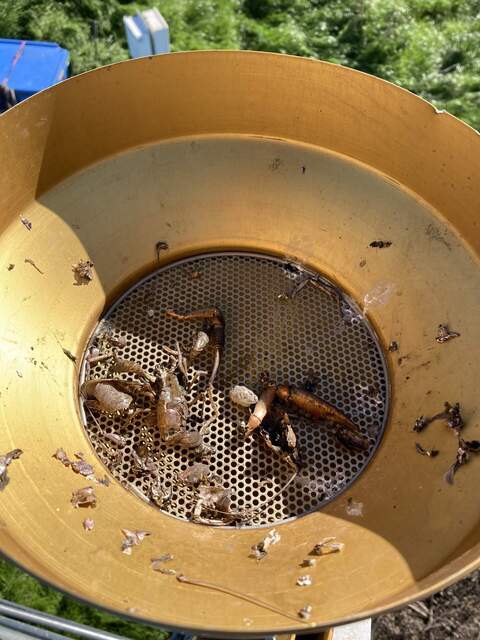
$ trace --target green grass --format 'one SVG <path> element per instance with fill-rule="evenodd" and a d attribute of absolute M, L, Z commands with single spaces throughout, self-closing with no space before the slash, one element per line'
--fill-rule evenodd
<path fill-rule="evenodd" d="M 37 580 L 17 568 L 5 560 L 0 560 L 0 597 L 50 614 L 56 615 L 103 630 L 137 640 L 163 640 L 168 637 L 168 633 L 147 626 L 129 622 L 125 619 L 106 613 L 95 608 L 81 603 L 57 591 L 45 586 Z"/>
<path fill-rule="evenodd" d="M 0 0 L 0 35 L 4 37 L 55 40 L 70 50 L 72 74 L 128 58 L 122 20 L 123 15 L 157 4 L 170 25 L 172 50 L 216 49 L 251 49 L 288 53 L 336 62 L 365 71 L 394 82 L 424 97 L 480 129 L 480 0 L 162 0 L 140 3 L 123 0 Z"/>

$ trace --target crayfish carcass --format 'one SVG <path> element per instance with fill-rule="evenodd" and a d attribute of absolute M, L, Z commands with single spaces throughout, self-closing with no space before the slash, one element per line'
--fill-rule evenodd
<path fill-rule="evenodd" d="M 204 326 L 205 332 L 208 337 L 210 346 L 214 349 L 214 361 L 208 385 L 212 385 L 217 373 L 220 362 L 220 358 L 224 347 L 225 337 L 225 321 L 222 312 L 216 307 L 212 307 L 207 309 L 195 311 L 187 314 L 179 314 L 172 310 L 167 310 L 165 313 L 166 316 L 176 320 L 183 321 L 204 320 Z"/>
<path fill-rule="evenodd" d="M 291 437 L 295 435 L 288 418 L 288 414 L 279 412 L 276 404 L 276 400 L 298 412 L 314 422 L 324 422 L 332 427 L 338 440 L 348 448 L 363 451 L 368 449 L 369 445 L 368 439 L 363 435 L 353 421 L 338 409 L 311 392 L 294 386 L 278 385 L 267 383 L 248 421 L 246 431 L 246 438 L 254 431 L 260 428 L 260 434 L 270 448 L 273 448 L 266 439 L 267 435 L 270 441 L 274 433 L 274 441 L 283 443 L 280 448 L 285 456 L 298 465 L 298 455 L 292 455 L 296 449 L 296 445 Z M 285 436 L 289 435 L 292 445 L 288 445 Z"/>

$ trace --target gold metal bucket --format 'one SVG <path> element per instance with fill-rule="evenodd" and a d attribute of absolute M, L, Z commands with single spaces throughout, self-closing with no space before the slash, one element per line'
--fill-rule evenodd
<path fill-rule="evenodd" d="M 442 477 L 457 452 L 455 440 L 444 426 L 433 424 L 420 440 L 441 450 L 433 460 L 416 454 L 412 427 L 418 415 L 438 412 L 446 400 L 460 402 L 466 418 L 465 439 L 479 436 L 477 335 L 479 330 L 480 162 L 478 134 L 463 123 L 404 90 L 370 76 L 330 64 L 279 55 L 239 52 L 200 52 L 146 58 L 106 67 L 71 79 L 33 97 L 0 117 L 0 355 L 1 451 L 21 447 L 25 454 L 9 468 L 10 480 L 0 504 L 0 540 L 2 551 L 26 570 L 72 595 L 114 611 L 163 625 L 211 635 L 259 635 L 307 630 L 371 616 L 423 597 L 463 577 L 479 565 L 479 460 L 472 460 L 449 486 Z M 87 535 L 80 524 L 87 513 L 70 505 L 70 494 L 82 484 L 50 457 L 57 448 L 91 451 L 79 414 L 77 367 L 64 355 L 63 347 L 80 357 L 101 314 L 123 290 L 158 266 L 154 243 L 165 240 L 171 248 L 160 254 L 161 265 L 192 254 L 233 250 L 293 256 L 335 280 L 359 302 L 380 282 L 394 285 L 392 297 L 367 312 L 384 344 L 396 339 L 401 350 L 387 355 L 392 393 L 387 431 L 372 462 L 348 491 L 319 511 L 277 526 L 283 540 L 263 562 L 252 561 L 248 552 L 266 530 L 213 529 L 170 517 L 146 505 L 117 483 L 97 488 L 96 529 Z M 158 552 L 173 552 L 177 569 L 189 577 L 236 590 L 293 614 L 293 619 L 226 593 L 184 583 L 151 571 L 148 560 Z M 332 534 L 347 545 L 343 553 L 322 558 L 313 571 L 314 584 L 306 589 L 296 586 L 300 563 L 316 541 Z M 152 535 L 128 557 L 120 553 L 121 528 L 151 530 Z M 81 258 L 95 262 L 95 279 L 86 287 L 73 286 L 71 266 Z M 444 345 L 435 342 L 438 323 L 447 323 L 462 336 Z M 313 607 L 309 622 L 295 621 L 295 612 L 308 603 Z M 363 504 L 363 515 L 349 515 L 348 497 Z M 374 239 L 393 242 L 387 250 L 368 247 Z M 33 224 L 30 231 L 19 221 L 22 215 Z M 253 309 L 263 303 L 252 295 Z"/>

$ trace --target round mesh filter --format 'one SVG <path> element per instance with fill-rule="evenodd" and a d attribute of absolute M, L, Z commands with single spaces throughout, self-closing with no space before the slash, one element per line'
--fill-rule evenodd
<path fill-rule="evenodd" d="M 155 374 L 156 365 L 169 363 L 169 356 L 161 347 L 175 348 L 176 340 L 187 353 L 196 332 L 202 329 L 202 322 L 180 322 L 165 317 L 165 310 L 173 309 L 180 313 L 216 306 L 222 310 L 226 324 L 225 347 L 215 385 L 214 399 L 219 412 L 203 441 L 212 451 L 207 463 L 216 481 L 232 491 L 232 511 L 258 509 L 246 524 L 253 526 L 278 523 L 317 509 L 343 491 L 365 467 L 380 441 L 388 410 L 388 382 L 386 364 L 379 344 L 371 327 L 353 302 L 343 295 L 340 301 L 329 290 L 332 284 L 315 273 L 316 282 L 324 282 L 326 287 L 303 286 L 291 300 L 286 295 L 310 276 L 298 265 L 267 256 L 242 253 L 223 253 L 204 255 L 174 263 L 148 276 L 125 293 L 110 309 L 95 331 L 89 346 L 94 345 L 106 330 L 124 338 L 126 343 L 119 354 L 142 365 L 149 373 Z M 152 485 L 159 483 L 171 497 L 161 508 L 166 513 L 189 520 L 196 498 L 195 490 L 182 484 L 178 475 L 199 458 L 195 452 L 161 443 L 152 412 L 139 412 L 128 424 L 125 418 L 82 409 L 87 433 L 100 459 L 120 482 L 139 496 L 148 499 Z M 264 445 L 257 435 L 245 443 L 243 430 L 249 411 L 232 404 L 228 392 L 233 385 L 242 383 L 259 394 L 262 375 L 267 372 L 271 380 L 306 387 L 347 414 L 369 439 L 370 447 L 366 452 L 351 451 L 337 441 L 331 427 L 291 414 L 303 466 L 293 482 L 281 491 L 292 475 L 292 468 Z M 187 396 L 191 402 L 189 429 L 199 429 L 214 412 L 214 406 L 200 393 L 205 386 L 204 378 L 194 385 Z M 107 376 L 108 362 L 90 367 L 84 362 L 81 380 Z M 196 363 L 197 369 L 211 370 L 212 353 L 206 351 Z M 148 450 L 149 469 L 140 469 L 137 453 L 145 455 Z M 108 437 L 113 433 L 124 435 L 125 443 L 115 444 Z"/>

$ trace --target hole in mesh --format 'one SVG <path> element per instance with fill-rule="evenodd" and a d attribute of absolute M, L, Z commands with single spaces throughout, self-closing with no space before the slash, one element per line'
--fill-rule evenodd
<path fill-rule="evenodd" d="M 278 523 L 318 508 L 347 488 L 365 467 L 381 438 L 388 409 L 387 396 L 388 382 L 383 354 L 371 327 L 364 319 L 349 325 L 340 318 L 336 303 L 322 291 L 306 287 L 289 303 L 276 298 L 297 280 L 298 275 L 285 269 L 284 263 L 270 257 L 247 254 L 203 255 L 171 265 L 157 272 L 131 289 L 105 315 L 116 334 L 127 337 L 121 356 L 136 361 L 153 374 L 158 363 L 168 363 L 168 357 L 160 350 L 164 344 L 174 348 L 177 339 L 185 350 L 190 347 L 194 333 L 202 328 L 200 323 L 177 323 L 164 319 L 163 314 L 168 307 L 185 312 L 210 306 L 220 306 L 226 318 L 226 345 L 213 398 L 220 404 L 220 414 L 203 441 L 214 450 L 208 467 L 223 484 L 231 489 L 234 509 L 241 510 L 264 506 L 252 521 L 254 526 Z M 330 427 L 290 415 L 296 431 L 304 467 L 286 491 L 278 493 L 290 477 L 291 469 L 255 438 L 243 443 L 241 423 L 248 419 L 248 413 L 231 404 L 227 393 L 233 384 L 245 384 L 258 393 L 260 375 L 265 371 L 279 383 L 299 385 L 312 380 L 320 397 L 346 412 L 359 426 L 371 444 L 368 452 L 352 453 L 338 443 Z M 194 452 L 162 444 L 157 430 L 141 416 L 121 431 L 128 443 L 124 449 L 108 446 L 104 438 L 96 439 L 97 427 L 89 413 L 85 419 L 86 430 L 98 454 L 118 481 L 133 484 L 147 496 L 155 477 L 153 473 L 140 473 L 131 457 L 132 445 L 145 444 L 158 462 L 159 478 L 164 487 L 173 487 L 172 500 L 162 509 L 168 514 L 185 519 L 190 518 L 195 498 L 194 491 L 179 484 L 178 475 L 197 460 Z M 212 414 L 212 408 L 193 405 L 190 411 L 190 429 L 198 429 Z M 103 433 L 119 433 L 123 421 L 109 416 L 95 415 Z M 108 367 L 101 363 L 93 368 L 91 375 L 96 378 L 107 375 Z M 380 389 L 378 399 L 369 398 L 364 391 L 372 384 Z M 210 369 L 210 356 L 204 355 L 198 360 L 200 369 Z M 192 280 L 188 274 L 194 271 L 202 272 L 202 279 Z M 252 307 L 252 291 L 263 304 Z M 344 305 L 358 315 L 356 307 L 346 300 Z M 148 309 L 156 310 L 153 318 L 147 314 Z M 118 466 L 111 465 L 116 456 Z M 102 445 L 110 452 L 107 456 Z"/>

